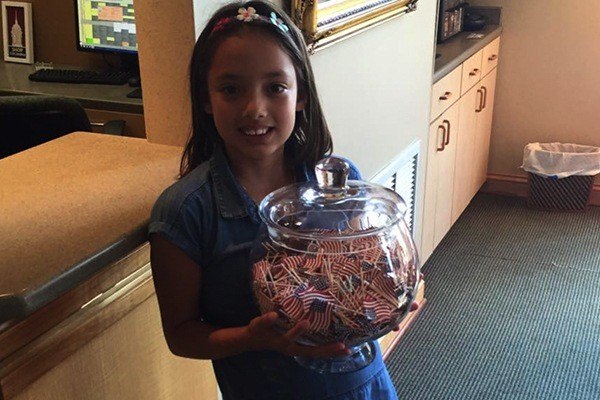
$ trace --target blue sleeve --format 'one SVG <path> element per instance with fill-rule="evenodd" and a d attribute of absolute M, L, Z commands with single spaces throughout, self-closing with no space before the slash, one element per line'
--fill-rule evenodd
<path fill-rule="evenodd" d="M 182 201 L 177 194 L 177 192 L 168 188 L 157 200 L 152 210 L 149 226 L 149 234 L 158 233 L 162 234 L 172 243 L 185 252 L 187 256 L 200 266 L 203 258 L 201 240 L 200 235 L 202 231 L 202 204 L 191 196 Z"/>

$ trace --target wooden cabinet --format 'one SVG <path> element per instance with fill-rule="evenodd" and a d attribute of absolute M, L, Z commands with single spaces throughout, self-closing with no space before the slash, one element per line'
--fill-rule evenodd
<path fill-rule="evenodd" d="M 465 94 L 460 100 L 460 120 L 456 156 L 452 218 L 452 223 L 454 223 L 486 180 L 494 102 L 496 75 L 495 67 L 491 72 Z"/>
<path fill-rule="evenodd" d="M 459 101 L 459 113 L 461 117 L 458 129 L 459 133 L 457 141 L 457 147 L 455 169 L 455 175 L 453 193 L 452 224 L 454 223 L 467 206 L 473 196 L 474 164 L 474 157 L 476 145 L 477 117 L 477 110 L 482 99 L 482 92 L 478 86 L 470 89 Z"/>
<path fill-rule="evenodd" d="M 432 87 L 431 119 L 437 118 L 434 112 L 440 109 L 439 97 L 443 87 L 457 87 L 456 76 L 460 76 L 460 98 L 430 125 L 422 234 L 420 254 L 422 263 L 425 262 L 486 180 L 494 103 L 495 87 L 500 39 L 498 38 L 476 53 Z"/>
<path fill-rule="evenodd" d="M 430 122 L 439 116 L 460 98 L 462 68 L 457 68 L 433 85 L 430 112 Z"/>
<path fill-rule="evenodd" d="M 478 83 L 481 78 L 482 59 L 483 55 L 483 50 L 481 50 L 475 54 L 465 61 L 462 65 L 462 73 L 461 92 L 461 96 L 467 92 Z"/>
<path fill-rule="evenodd" d="M 500 38 L 497 38 L 483 49 L 482 66 L 482 77 L 488 75 L 493 69 L 497 67 L 499 55 Z"/>
<path fill-rule="evenodd" d="M 477 121 L 475 144 L 474 181 L 473 195 L 477 192 L 486 181 L 492 125 L 495 93 L 497 73 L 497 69 L 494 68 L 488 75 L 483 78 L 479 85 L 483 95 L 481 110 L 478 114 Z"/>
<path fill-rule="evenodd" d="M 0 326 L 0 400 L 43 400 L 164 399 L 192 399 L 215 400 L 219 398 L 217 385 L 210 361 L 186 359 L 174 356 L 169 350 L 164 337 L 149 264 L 150 250 L 148 242 L 128 256 L 107 267 L 90 279 L 34 313 L 22 321 L 8 322 L 8 326 Z"/>
<path fill-rule="evenodd" d="M 428 142 L 425 204 L 425 208 L 421 248 L 421 257 L 424 262 L 451 227 L 453 182 L 457 144 L 457 132 L 459 124 L 459 103 L 455 103 L 435 121 L 430 125 L 430 129 Z"/>

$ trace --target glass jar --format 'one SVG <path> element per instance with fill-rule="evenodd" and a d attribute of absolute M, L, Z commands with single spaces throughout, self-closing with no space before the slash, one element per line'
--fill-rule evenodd
<path fill-rule="evenodd" d="M 259 207 L 259 212 L 263 225 L 251 252 L 253 292 L 261 313 L 276 311 L 279 315 L 278 328 L 286 332 L 302 319 L 310 322 L 309 329 L 297 342 L 310 346 L 343 341 L 351 351 L 351 355 L 330 359 L 311 359 L 295 357 L 302 366 L 321 372 L 347 372 L 359 369 L 370 363 L 374 356 L 373 341 L 389 332 L 398 325 L 408 312 L 418 289 L 419 277 L 419 264 L 416 248 L 403 217 L 406 209 L 405 203 L 397 193 L 382 186 L 362 181 L 347 181 L 350 167 L 343 158 L 329 157 L 320 161 L 315 168 L 317 181 L 295 184 L 276 190 L 264 198 Z"/>

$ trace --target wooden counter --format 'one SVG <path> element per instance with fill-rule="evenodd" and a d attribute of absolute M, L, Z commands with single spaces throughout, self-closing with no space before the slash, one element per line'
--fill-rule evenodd
<path fill-rule="evenodd" d="M 49 399 L 176 399 L 199 398 L 207 400 L 217 400 L 217 386 L 210 362 L 179 358 L 171 354 L 164 338 L 150 270 L 146 225 L 153 204 L 162 190 L 176 179 L 182 148 L 151 144 L 141 139 L 78 132 L 0 160 L 0 335 L 0 400 Z"/>
<path fill-rule="evenodd" d="M 146 140 L 80 132 L 71 134 L 4 159 L 0 160 L 0 274 L 0 321 L 24 317 L 85 280 L 112 261 L 127 254 L 146 240 L 145 227 L 153 204 L 161 191 L 176 179 L 181 151 L 178 147 L 150 144 Z"/>

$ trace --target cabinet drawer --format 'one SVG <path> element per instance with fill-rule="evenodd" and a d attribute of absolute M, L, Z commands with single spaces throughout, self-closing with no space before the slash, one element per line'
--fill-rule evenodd
<path fill-rule="evenodd" d="M 489 44 L 483 49 L 482 70 L 482 76 L 486 76 L 489 72 L 497 66 L 499 55 L 500 38 L 497 38 Z"/>
<path fill-rule="evenodd" d="M 471 88 L 481 79 L 482 75 L 481 73 L 483 49 L 482 49 L 464 62 L 462 72 L 462 76 L 461 95 L 465 94 Z"/>
<path fill-rule="evenodd" d="M 430 117 L 430 121 L 433 121 L 459 99 L 460 94 L 462 70 L 462 66 L 459 66 L 439 81 L 433 85 L 432 89 Z"/>

